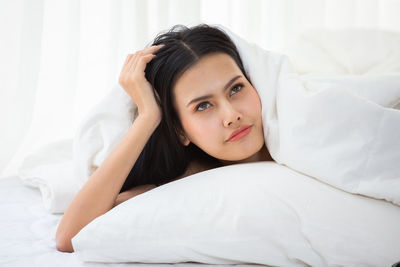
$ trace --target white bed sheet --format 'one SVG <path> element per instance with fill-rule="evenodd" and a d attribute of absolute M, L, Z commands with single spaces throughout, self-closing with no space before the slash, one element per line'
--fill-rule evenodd
<path fill-rule="evenodd" d="M 178 267 L 219 266 L 228 266 L 226 265 L 213 265 L 190 263 L 168 264 L 150 264 L 130 263 L 126 264 L 104 263 L 93 263 L 83 262 L 78 259 L 74 253 L 63 253 L 56 250 L 55 237 L 56 228 L 62 216 L 63 215 L 51 214 L 45 209 L 40 193 L 38 189 L 25 186 L 18 177 L 9 177 L 0 179 L 0 266 L 5 267 L 22 267 L 26 266 L 35 267 L 74 267 L 103 266 L 112 267 L 116 266 L 120 267 L 129 266 L 174 266 Z M 228 265 L 230 266 L 245 267 L 254 266 L 256 265 Z"/>

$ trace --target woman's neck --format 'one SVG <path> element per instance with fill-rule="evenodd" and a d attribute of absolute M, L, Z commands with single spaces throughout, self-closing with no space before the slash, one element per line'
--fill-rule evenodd
<path fill-rule="evenodd" d="M 224 166 L 235 164 L 244 163 L 256 162 L 263 161 L 273 161 L 273 160 L 265 144 L 264 144 L 260 150 L 256 153 L 248 158 L 238 161 L 230 161 L 220 160 L 221 164 Z"/>

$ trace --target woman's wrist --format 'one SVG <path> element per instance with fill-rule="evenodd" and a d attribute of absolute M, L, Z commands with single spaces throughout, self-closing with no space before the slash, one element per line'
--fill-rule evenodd
<path fill-rule="evenodd" d="M 156 110 L 152 110 L 152 112 L 139 112 L 137 119 L 140 118 L 140 120 L 146 121 L 148 123 L 156 127 L 158 126 L 161 121 L 162 115 L 161 116 L 161 111 Z"/>

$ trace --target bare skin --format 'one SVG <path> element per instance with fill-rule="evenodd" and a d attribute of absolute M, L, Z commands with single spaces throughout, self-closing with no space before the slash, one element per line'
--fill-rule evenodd
<path fill-rule="evenodd" d="M 234 61 L 225 54 L 217 54 L 211 56 L 207 56 L 184 73 L 173 90 L 176 95 L 176 107 L 184 127 L 181 141 L 185 146 L 192 142 L 209 154 L 219 159 L 222 165 L 265 160 L 272 160 L 264 144 L 261 117 L 261 105 L 256 91 L 242 75 L 236 80 L 242 85 L 222 90 L 228 79 L 241 74 Z M 131 127 L 119 143 L 89 179 L 75 197 L 66 211 L 57 229 L 56 238 L 57 250 L 64 252 L 73 252 L 72 239 L 80 230 L 96 218 L 125 201 L 131 198 L 155 188 L 155 185 L 144 185 L 133 188 L 123 193 L 119 193 L 128 175 L 148 140 L 161 121 L 161 110 L 157 103 L 151 86 L 145 78 L 144 72 L 146 64 L 154 57 L 154 53 L 161 46 L 153 46 L 133 54 L 128 55 L 121 72 L 119 80 L 120 84 L 138 106 L 138 115 Z M 194 98 L 198 98 L 204 91 L 210 96 L 201 108 L 208 110 L 201 113 L 193 113 L 194 105 L 187 107 L 187 102 Z M 189 175 L 215 167 L 206 165 L 201 162 L 192 162 L 184 174 L 174 180 L 180 179 Z M 244 124 L 252 126 L 252 132 L 238 141 L 232 142 L 226 140 Z M 195 88 L 196 94 L 186 88 Z"/>
<path fill-rule="evenodd" d="M 221 166 L 242 163 L 260 161 L 271 161 L 272 159 L 267 148 L 265 147 L 264 142 L 261 118 L 261 104 L 256 91 L 243 75 L 234 60 L 225 54 L 217 53 L 203 58 L 194 66 L 185 72 L 173 89 L 175 97 L 175 106 L 178 111 L 180 119 L 183 123 L 185 132 L 181 141 L 185 146 L 192 142 L 213 156 L 220 159 Z M 231 144 L 223 141 L 226 136 L 243 123 L 255 125 L 252 134 L 244 142 Z M 155 185 L 144 185 L 121 193 L 117 198 L 116 205 L 146 191 L 153 189 Z M 198 161 L 191 162 L 185 173 L 173 180 L 176 180 L 214 167 Z M 221 94 L 220 89 L 233 77 L 238 77 L 232 85 L 241 84 L 240 91 L 235 91 L 235 94 Z M 200 102 L 188 106 L 187 104 L 192 99 L 204 95 L 210 95 L 208 99 L 203 99 L 201 104 L 202 112 L 192 112 L 194 105 Z M 240 117 L 240 121 L 234 121 L 230 125 L 226 125 L 233 119 L 229 116 Z M 223 139 L 210 138 L 210 130 L 213 136 L 223 135 Z M 233 160 L 232 155 L 240 158 L 242 160 Z M 249 152 L 246 155 L 246 148 Z M 227 156 L 229 155 L 228 159 L 224 160 Z"/>
<path fill-rule="evenodd" d="M 114 207 L 122 203 L 131 198 L 146 192 L 152 189 L 156 188 L 156 186 L 151 184 L 145 184 L 147 185 L 138 186 L 124 192 L 120 193 L 117 197 Z M 210 169 L 216 166 L 211 166 L 198 161 L 194 162 L 191 162 L 185 172 L 180 176 L 171 181 L 175 181 L 196 173 Z"/>
<path fill-rule="evenodd" d="M 160 47 L 154 46 L 133 54 L 128 55 L 121 72 L 119 82 L 123 88 L 132 98 L 138 106 L 139 115 L 135 120 L 131 127 L 121 141 L 93 174 L 77 194 L 64 214 L 58 226 L 56 234 L 56 243 L 58 251 L 67 252 L 74 252 L 71 240 L 80 230 L 97 217 L 105 213 L 114 207 L 123 184 L 130 171 L 151 135 L 159 124 L 161 120 L 161 110 L 154 97 L 153 90 L 151 86 L 145 78 L 144 71 L 146 64 L 154 57 L 154 53 Z M 132 193 L 141 193 L 149 188 L 143 187 L 132 191 Z"/>
<path fill-rule="evenodd" d="M 115 202 L 114 207 L 136 196 L 146 192 L 152 189 L 156 188 L 156 186 L 151 184 L 144 185 L 138 186 L 126 191 L 119 194 Z M 243 163 L 255 162 L 262 161 L 271 161 L 273 160 L 269 153 L 268 149 L 264 146 L 259 152 L 250 157 L 239 162 L 237 161 L 226 161 L 220 160 L 221 166 L 226 166 L 234 164 Z M 188 167 L 186 171 L 180 176 L 171 181 L 175 181 L 200 172 L 211 169 L 217 166 L 212 166 L 204 163 L 204 162 L 197 161 L 195 162 L 191 162 Z"/>
<path fill-rule="evenodd" d="M 219 52 L 205 55 L 194 65 L 183 73 L 176 83 L 173 89 L 175 106 L 184 131 L 182 135 L 182 142 L 186 145 L 193 143 L 203 151 L 227 164 L 251 160 L 264 146 L 264 140 L 261 111 L 261 102 L 256 90 L 244 75 L 232 57 L 224 53 Z M 242 127 L 250 127 L 251 129 L 247 136 L 239 140 L 229 141 L 231 134 Z"/>

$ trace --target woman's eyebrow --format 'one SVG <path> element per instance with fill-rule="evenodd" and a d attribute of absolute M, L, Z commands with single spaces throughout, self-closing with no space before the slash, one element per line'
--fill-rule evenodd
<path fill-rule="evenodd" d="M 212 97 L 212 95 L 203 95 L 205 96 L 201 96 L 193 99 L 186 105 L 188 106 L 192 104 L 193 103 L 201 101 Z M 235 80 L 241 77 L 241 75 L 238 75 L 232 78 L 232 79 L 228 81 L 224 87 L 223 91 L 227 90 Z"/>

